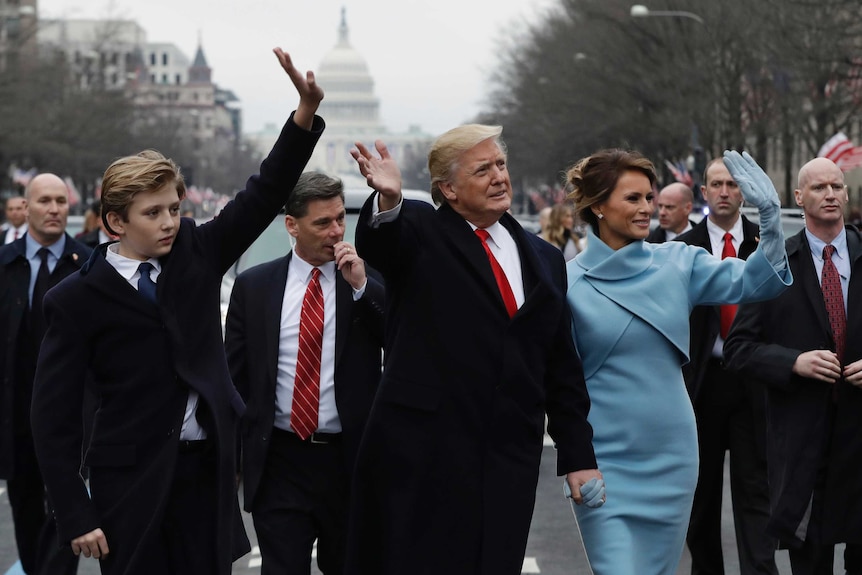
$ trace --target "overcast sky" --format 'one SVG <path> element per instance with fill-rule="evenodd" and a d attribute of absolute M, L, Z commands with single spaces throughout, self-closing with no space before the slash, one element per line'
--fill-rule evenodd
<path fill-rule="evenodd" d="M 416 123 L 433 136 L 472 118 L 487 93 L 487 79 L 497 61 L 495 55 L 502 41 L 519 33 L 526 22 L 535 21 L 538 13 L 553 4 L 553 0 L 238 0 L 221 2 L 210 0 L 39 0 L 40 18 L 103 18 L 110 14 L 116 18 L 136 20 L 146 31 L 149 42 L 173 42 L 192 59 L 200 35 L 215 84 L 233 91 L 241 99 L 246 132 L 257 131 L 270 121 L 280 125 L 296 104 L 295 93 L 270 50 L 277 45 L 289 52 L 300 69 L 316 69 L 325 55 L 335 46 L 342 5 L 346 8 L 351 45 L 364 56 L 375 82 L 375 92 L 380 101 L 381 120 L 390 131 L 399 132 Z"/>

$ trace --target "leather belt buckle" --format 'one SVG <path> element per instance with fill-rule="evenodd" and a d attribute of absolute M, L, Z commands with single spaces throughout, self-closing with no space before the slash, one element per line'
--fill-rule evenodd
<path fill-rule="evenodd" d="M 335 443 L 340 437 L 340 434 L 334 433 L 326 433 L 314 432 L 309 436 L 308 441 L 313 444 L 319 444 L 323 445 Z"/>
<path fill-rule="evenodd" d="M 325 435 L 313 432 L 309 438 L 310 443 L 315 444 L 330 444 L 331 438 Z"/>

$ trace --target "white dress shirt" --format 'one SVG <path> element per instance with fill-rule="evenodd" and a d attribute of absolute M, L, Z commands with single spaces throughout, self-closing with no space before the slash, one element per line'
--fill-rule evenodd
<path fill-rule="evenodd" d="M 711 245 L 711 252 L 716 257 L 721 258 L 724 246 L 724 237 L 725 233 L 730 233 L 732 237 L 732 243 L 738 258 L 739 249 L 744 238 L 742 222 L 742 217 L 739 216 L 731 229 L 726 231 L 708 219 L 706 223 Z M 723 358 L 723 353 L 724 339 L 718 334 L 712 352 L 712 356 L 718 358 Z"/>
<path fill-rule="evenodd" d="M 274 425 L 280 429 L 292 432 L 290 421 L 297 362 L 300 323 L 302 304 L 314 267 L 305 261 L 294 251 L 290 263 L 282 301 L 279 335 L 279 350 L 277 366 L 275 417 Z M 318 266 L 321 272 L 319 279 L 324 299 L 324 320 L 321 355 L 318 425 L 316 431 L 324 433 L 339 433 L 342 429 L 335 401 L 335 343 L 336 321 L 336 267 L 333 261 Z"/>
<path fill-rule="evenodd" d="M 28 229 L 28 225 L 26 222 L 20 226 L 15 227 L 10 224 L 7 229 L 4 240 L 4 244 L 10 243 L 24 236 Z"/>
<path fill-rule="evenodd" d="M 138 269 L 142 261 L 130 259 L 118 253 L 119 243 L 109 244 L 106 253 L 106 260 L 136 291 L 138 287 L 138 281 L 141 275 Z M 189 387 L 189 393 L 180 434 L 180 440 L 201 440 L 207 437 L 206 431 L 202 428 L 195 417 L 200 394 L 195 390 Z M 150 273 L 150 277 L 155 284 L 161 272 L 160 262 L 156 259 L 147 260 L 154 268 Z"/>

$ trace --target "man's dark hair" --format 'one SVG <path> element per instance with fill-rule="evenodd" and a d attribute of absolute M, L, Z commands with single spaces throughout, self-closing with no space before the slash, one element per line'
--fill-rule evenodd
<path fill-rule="evenodd" d="M 308 210 L 308 203 L 313 200 L 326 200 L 338 197 L 344 202 L 343 182 L 338 178 L 329 177 L 321 172 L 304 172 L 299 179 L 285 206 L 286 214 L 298 218 L 304 217 Z"/>

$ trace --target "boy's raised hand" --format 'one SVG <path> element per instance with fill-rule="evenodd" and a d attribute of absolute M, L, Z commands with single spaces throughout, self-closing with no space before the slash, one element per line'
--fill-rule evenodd
<path fill-rule="evenodd" d="M 316 82 L 313 71 L 308 71 L 303 75 L 293 64 L 290 55 L 277 46 L 273 51 L 282 67 L 290 78 L 300 96 L 300 101 L 294 116 L 294 123 L 308 131 L 312 128 L 314 116 L 324 96 L 323 90 Z"/>

